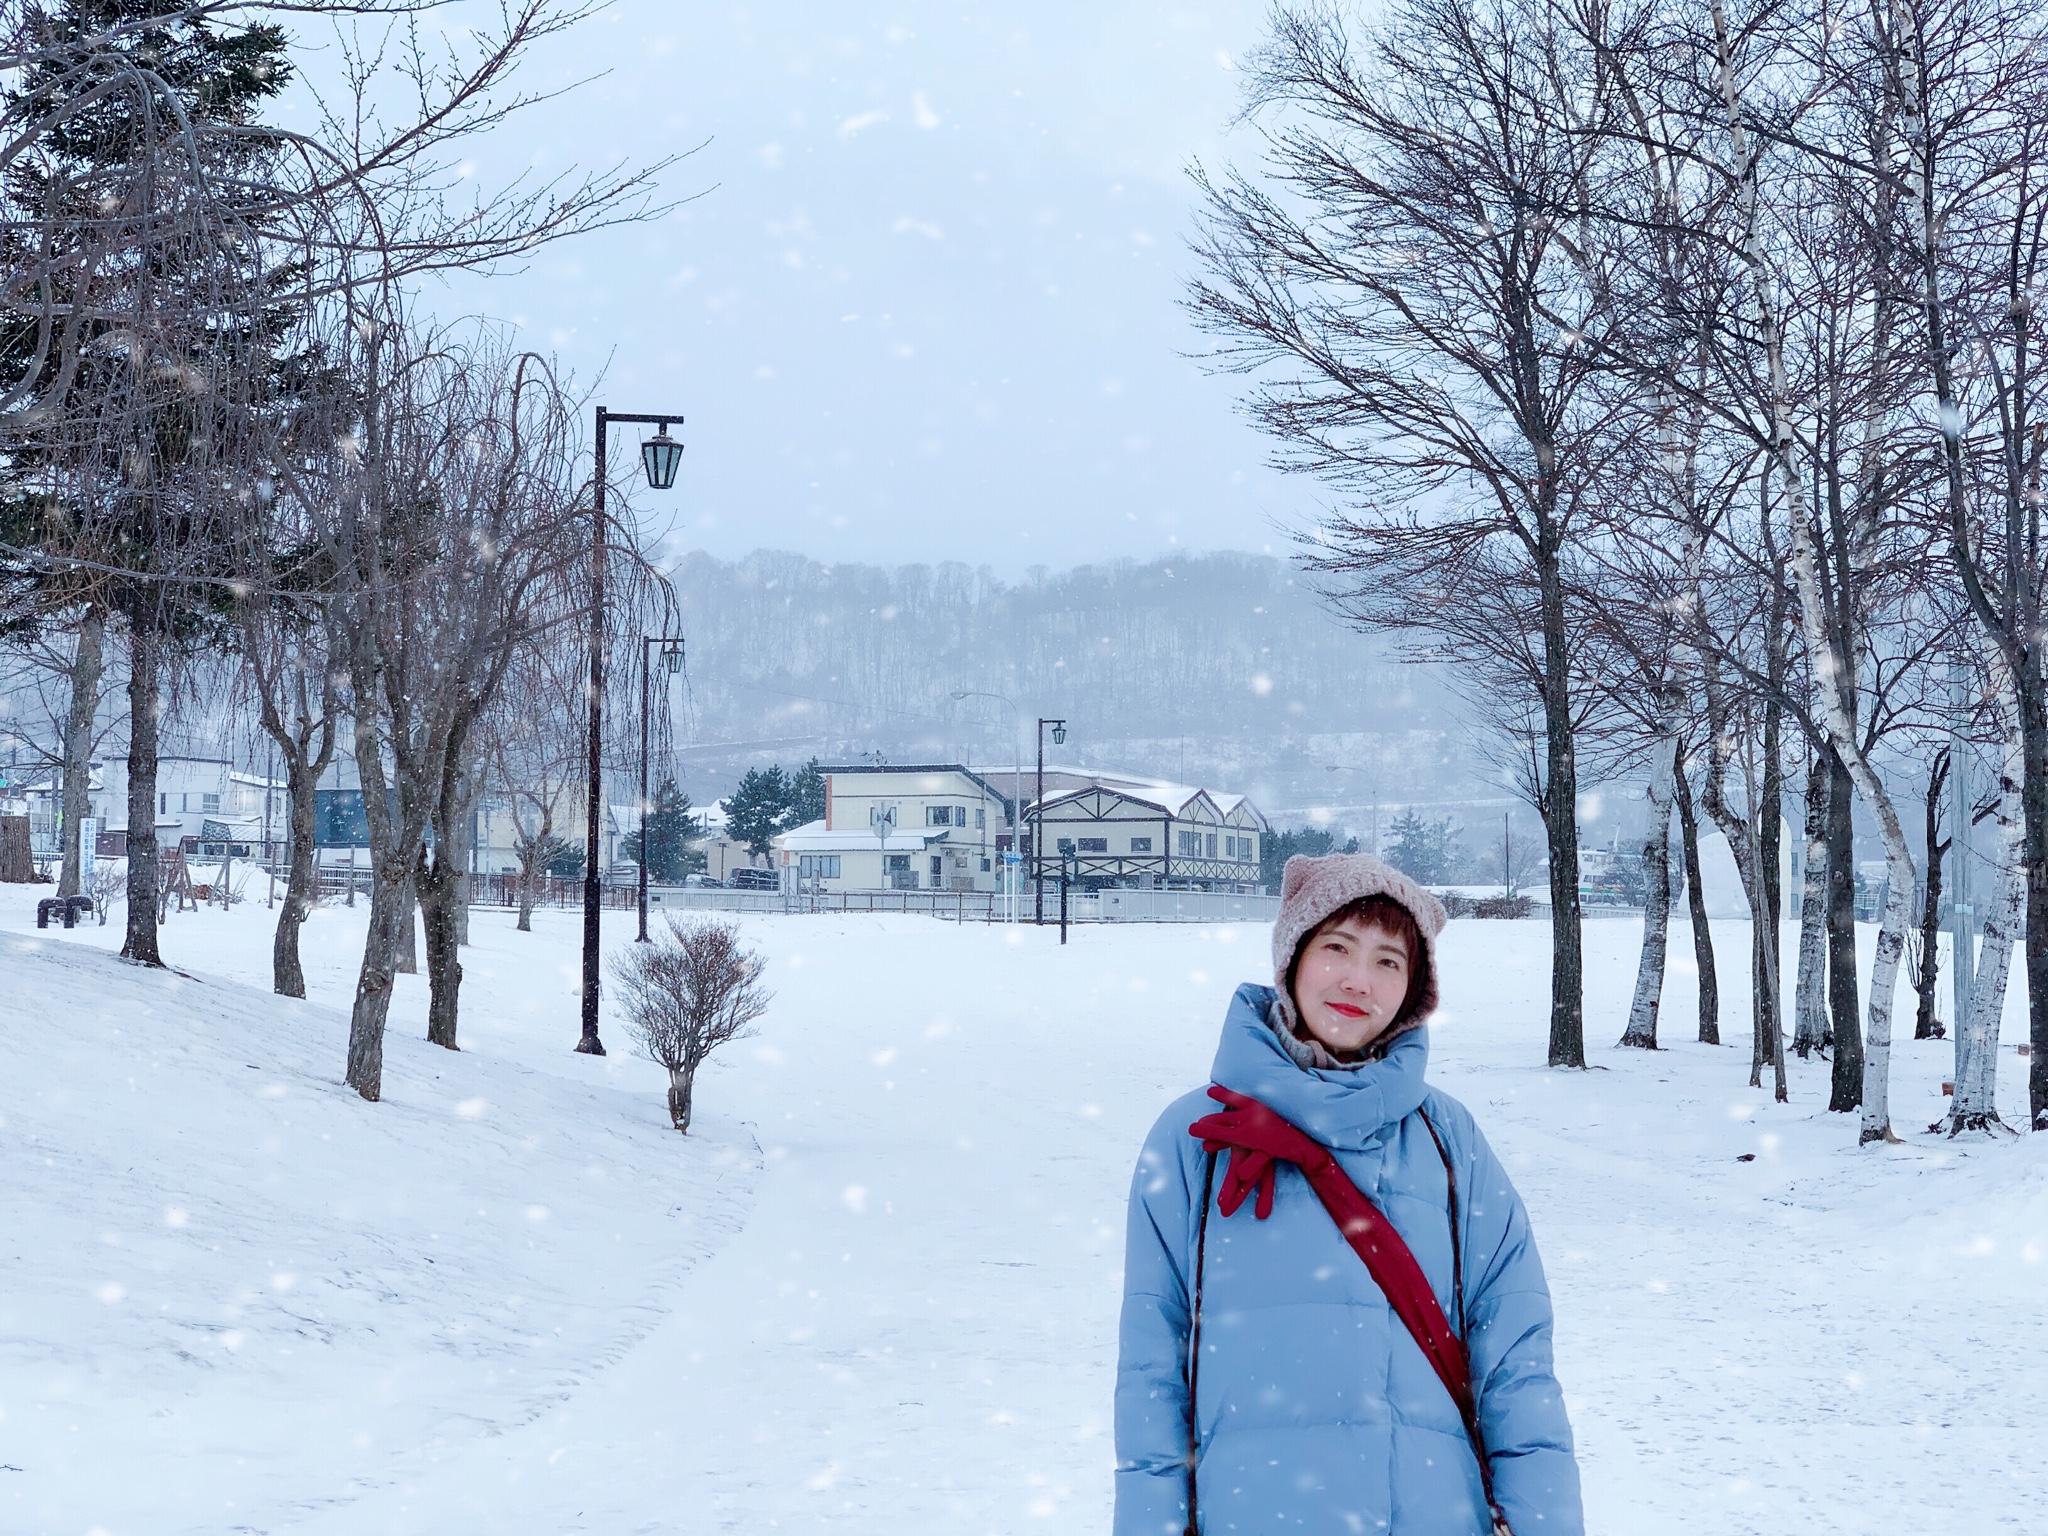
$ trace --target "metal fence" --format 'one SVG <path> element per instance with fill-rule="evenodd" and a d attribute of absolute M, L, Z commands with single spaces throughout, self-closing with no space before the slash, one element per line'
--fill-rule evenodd
<path fill-rule="evenodd" d="M 829 891 L 743 892 L 721 889 L 665 888 L 650 892 L 650 910 L 684 911 L 693 910 L 796 913 L 887 912 L 916 913 L 958 922 L 996 922 L 1033 919 L 1035 908 L 1029 892 L 1013 897 L 994 892 L 893 891 Z M 1070 923 L 1131 922 L 1270 922 L 1278 912 L 1279 898 L 1194 891 L 1117 889 L 1091 893 L 1069 891 L 1067 916 Z M 1045 916 L 1047 923 L 1057 922 L 1059 907 L 1057 888 L 1046 891 Z"/>

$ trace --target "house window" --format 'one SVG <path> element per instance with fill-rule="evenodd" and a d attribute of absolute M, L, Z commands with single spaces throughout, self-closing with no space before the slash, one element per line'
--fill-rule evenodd
<path fill-rule="evenodd" d="M 979 830 L 986 830 L 986 807 L 977 807 L 975 814 L 975 827 Z"/>
<path fill-rule="evenodd" d="M 946 806 L 928 806 L 927 811 L 927 826 L 966 826 L 966 807 Z"/>
<path fill-rule="evenodd" d="M 160 792 L 159 814 L 168 814 L 168 792 Z"/>
<path fill-rule="evenodd" d="M 1177 847 L 1180 855 L 1184 857 L 1195 857 L 1199 855 L 1200 843 L 1200 835 L 1192 831 L 1180 831 L 1178 835 Z"/>
<path fill-rule="evenodd" d="M 1078 850 L 1082 853 L 1107 853 L 1107 838 L 1079 838 L 1078 843 Z"/>
<path fill-rule="evenodd" d="M 841 855 L 817 855 L 805 854 L 800 857 L 799 866 L 801 876 L 807 879 L 813 878 L 836 879 L 841 877 Z"/>
<path fill-rule="evenodd" d="M 935 855 L 930 857 L 930 876 L 932 888 L 937 889 L 942 887 L 943 872 L 942 856 Z"/>
<path fill-rule="evenodd" d="M 203 793 L 202 798 L 202 812 L 209 813 L 217 813 L 220 809 L 220 795 L 216 793 Z"/>
<path fill-rule="evenodd" d="M 1056 843 L 1057 851 L 1063 855 L 1072 854 L 1075 850 L 1075 841 L 1070 838 L 1057 838 Z"/>
<path fill-rule="evenodd" d="M 1218 848 L 1218 835 L 1210 832 L 1206 837 L 1206 856 L 1212 860 L 1217 856 Z"/>
<path fill-rule="evenodd" d="M 1133 837 L 1130 842 L 1130 851 L 1134 854 L 1150 854 L 1153 850 L 1152 838 L 1148 837 Z"/>
<path fill-rule="evenodd" d="M 1240 837 L 1239 842 L 1240 857 L 1246 860 L 1254 860 L 1258 857 L 1255 837 Z"/>
<path fill-rule="evenodd" d="M 980 872 L 987 873 L 991 871 L 991 860 L 986 857 L 980 858 Z"/>

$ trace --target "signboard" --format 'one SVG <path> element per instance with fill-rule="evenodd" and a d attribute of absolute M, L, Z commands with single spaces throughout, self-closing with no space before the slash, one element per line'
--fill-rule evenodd
<path fill-rule="evenodd" d="M 98 848 L 99 820 L 95 817 L 85 817 L 80 820 L 80 833 L 79 846 L 82 857 L 95 857 Z"/>
<path fill-rule="evenodd" d="M 367 847 L 370 841 L 362 791 L 358 789 L 320 789 L 315 791 L 315 847 Z"/>

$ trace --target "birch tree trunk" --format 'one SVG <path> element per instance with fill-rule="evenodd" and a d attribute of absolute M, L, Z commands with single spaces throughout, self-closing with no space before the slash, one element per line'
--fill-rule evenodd
<path fill-rule="evenodd" d="M 1644 934 L 1634 998 L 1620 1045 L 1657 1049 L 1657 1026 L 1668 944 L 1670 907 L 1669 836 L 1679 741 L 1676 731 L 1666 728 L 1645 792 L 1648 812 L 1643 861 L 1646 889 Z"/>
<path fill-rule="evenodd" d="M 1816 694 L 1831 745 L 1878 822 L 1887 857 L 1887 891 L 1872 974 L 1864 1046 L 1860 1143 L 1898 1140 L 1891 1130 L 1888 1112 L 1888 1080 L 1893 1006 L 1915 879 L 1912 856 L 1893 801 L 1859 747 L 1825 629 L 1810 520 L 1796 484 L 1792 506 L 1793 548 L 1791 561 L 1816 679 Z"/>
<path fill-rule="evenodd" d="M 1830 1112 L 1847 1112 L 1860 1106 L 1863 1086 L 1863 1063 L 1856 937 L 1853 805 L 1854 785 L 1831 748 L 1827 755 L 1829 776 L 1827 905 L 1829 1014 L 1834 1053 L 1832 1062 Z"/>
<path fill-rule="evenodd" d="M 57 896 L 66 897 L 80 894 L 82 861 L 92 858 L 96 850 L 81 847 L 82 822 L 90 813 L 91 755 L 103 674 L 105 618 L 97 607 L 91 607 L 83 617 L 69 675 L 71 694 L 63 741 L 62 792 L 62 851 Z"/>
<path fill-rule="evenodd" d="M 1997 1050 L 2013 947 L 2025 937 L 2027 920 L 2026 827 L 2024 813 L 2024 745 L 2013 707 L 1999 777 L 1999 791 L 1993 813 L 1997 831 L 1996 855 L 1999 874 L 1996 890 L 1982 912 L 1982 944 L 1964 1018 L 1958 1021 L 1954 1089 L 1944 1127 L 1952 1136 L 1967 1130 L 2004 1129 L 1996 1104 Z M 1942 1121 L 1929 1129 L 1944 1129 Z"/>
<path fill-rule="evenodd" d="M 1742 256 L 1756 293 L 1760 334 L 1768 370 L 1772 416 L 1772 469 L 1782 477 L 1792 528 L 1791 565 L 1823 724 L 1834 751 L 1879 823 L 1888 865 L 1887 897 L 1873 970 L 1864 1050 L 1860 1143 L 1896 1139 L 1888 1118 L 1888 1076 L 1892 1011 L 1914 880 L 1911 854 L 1890 796 L 1862 753 L 1847 695 L 1855 680 L 1846 677 L 1828 636 L 1809 509 L 1793 446 L 1790 393 L 1774 279 L 1763 254 L 1758 206 L 1757 166 L 1745 123 L 1733 63 L 1733 42 L 1722 0 L 1711 5 L 1720 84 L 1728 118 L 1732 156 L 1741 192 L 1744 234 Z M 1774 962 L 1776 944 L 1766 947 Z"/>
<path fill-rule="evenodd" d="M 1760 1086 L 1762 1067 L 1771 1066 L 1779 1102 L 1787 1099 L 1784 1058 L 1783 993 L 1781 982 L 1781 939 L 1782 893 L 1780 870 L 1783 825 L 1782 704 L 1788 658 L 1785 596 L 1779 591 L 1770 604 L 1770 630 L 1767 637 L 1768 679 L 1763 715 L 1761 783 L 1755 800 L 1763 913 L 1754 930 L 1756 944 L 1770 948 L 1769 989 L 1758 987 L 1753 1020 L 1752 1087 Z M 1766 972 L 1759 966 L 1754 974 L 1761 976 Z"/>
<path fill-rule="evenodd" d="M 1794 999 L 1795 1021 L 1793 1048 L 1803 1060 L 1824 1047 L 1827 1039 L 1826 971 L 1827 769 L 1825 759 L 1817 755 L 1809 767 L 1806 790 L 1804 823 L 1805 849 L 1800 900 L 1800 934 Z"/>

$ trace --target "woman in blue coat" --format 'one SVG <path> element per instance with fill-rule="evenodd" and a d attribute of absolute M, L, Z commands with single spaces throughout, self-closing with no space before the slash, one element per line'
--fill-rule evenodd
<path fill-rule="evenodd" d="M 1447 1387 L 1297 1166 L 1277 1162 L 1268 1216 L 1224 1200 L 1229 1154 L 1209 1154 L 1188 1127 L 1220 1106 L 1205 1090 L 1175 1100 L 1147 1136 L 1130 1197 L 1116 1410 L 1115 1536 L 1389 1533 L 1393 1536 L 1484 1536 L 1497 1529 L 1471 1435 Z M 1274 935 L 1275 987 L 1241 986 L 1231 1001 L 1212 1072 L 1217 1086 L 1259 1101 L 1323 1147 L 1403 1239 L 1465 1350 L 1494 1509 L 1511 1536 L 1582 1536 L 1583 1518 L 1570 1430 L 1552 1363 L 1550 1298 L 1523 1204 L 1468 1112 L 1425 1082 L 1427 1019 L 1437 1000 L 1433 943 L 1446 918 L 1438 901 L 1397 871 L 1368 855 L 1289 860 Z"/>

